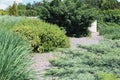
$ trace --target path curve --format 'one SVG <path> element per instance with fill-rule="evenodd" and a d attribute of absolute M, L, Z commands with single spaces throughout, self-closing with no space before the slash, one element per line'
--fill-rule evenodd
<path fill-rule="evenodd" d="M 73 49 L 77 48 L 78 44 L 84 45 L 88 45 L 97 44 L 103 39 L 103 37 L 98 35 L 98 33 L 96 34 L 97 33 L 93 33 L 91 37 L 87 37 L 77 38 L 71 37 L 70 40 L 70 44 L 72 49 Z"/>

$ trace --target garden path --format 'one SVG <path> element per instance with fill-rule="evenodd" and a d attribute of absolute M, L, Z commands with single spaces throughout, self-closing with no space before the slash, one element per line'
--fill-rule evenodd
<path fill-rule="evenodd" d="M 72 49 L 78 48 L 77 47 L 78 44 L 85 45 L 97 44 L 104 38 L 101 36 L 99 36 L 99 33 L 92 33 L 90 37 L 86 37 L 78 38 L 72 38 L 74 37 L 70 38 L 70 44 Z"/>

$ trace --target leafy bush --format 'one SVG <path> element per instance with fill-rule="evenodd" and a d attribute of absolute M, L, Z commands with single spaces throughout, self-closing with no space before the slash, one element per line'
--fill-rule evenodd
<path fill-rule="evenodd" d="M 103 1 L 98 1 L 100 2 L 99 7 L 100 9 L 104 10 L 115 9 L 119 9 L 119 1 L 117 0 L 107 0 Z"/>
<path fill-rule="evenodd" d="M 13 31 L 15 32 L 22 37 L 22 38 L 28 42 L 29 42 L 29 44 L 32 48 L 33 46 L 33 51 L 35 52 L 39 50 L 37 50 L 40 44 L 40 41 L 38 31 L 34 29 L 31 27 L 26 26 L 22 27 L 23 26 L 19 27 L 16 27 Z"/>
<path fill-rule="evenodd" d="M 29 20 L 31 19 L 25 19 L 25 21 L 23 21 L 15 25 L 15 26 L 19 26 L 15 28 L 12 30 L 20 34 L 25 40 L 29 41 L 31 45 L 34 49 L 33 50 L 37 52 L 42 52 L 51 51 L 57 48 L 65 48 L 69 47 L 69 40 L 65 34 L 65 31 L 61 30 L 57 26 L 46 23 L 42 21 L 40 21 L 36 19 L 34 20 L 35 19 L 31 20 L 33 19 Z M 28 24 L 29 23 L 31 24 Z"/>
<path fill-rule="evenodd" d="M 105 10 L 103 11 L 104 19 L 105 22 L 113 22 L 119 24 L 120 24 L 120 10 L 119 9 L 116 9 L 112 10 Z"/>
<path fill-rule="evenodd" d="M 25 15 L 28 16 L 37 16 L 37 14 L 36 10 L 26 10 Z"/>
<path fill-rule="evenodd" d="M 102 35 L 106 38 L 115 40 L 113 39 L 120 39 L 120 33 L 119 35 L 120 29 L 120 25 L 113 23 L 109 23 L 99 22 L 98 25 L 98 29 L 100 33 L 100 35 Z"/>
<path fill-rule="evenodd" d="M 116 78 L 116 76 L 110 73 L 100 72 L 98 74 L 98 79 L 101 80 L 120 80 L 120 78 Z"/>
<path fill-rule="evenodd" d="M 65 34 L 65 32 L 66 31 L 62 30 L 55 25 L 49 24 L 42 21 L 38 19 L 30 19 L 22 17 L 15 17 L 11 16 L 13 17 L 7 16 L 1 16 L 0 21 L 1 25 L 0 26 L 2 29 L 3 27 L 9 30 L 16 32 L 18 34 L 24 39 L 29 42 L 32 47 L 33 47 L 33 51 L 38 52 L 42 52 L 51 51 L 57 48 L 66 48 L 70 46 L 69 44 L 69 40 Z"/>
<path fill-rule="evenodd" d="M 58 27 L 63 27 L 66 31 L 68 33 L 65 33 L 69 36 L 73 36 L 77 37 L 84 36 L 88 35 L 88 30 L 87 30 L 93 20 L 94 22 L 95 18 L 96 20 L 98 16 L 97 13 L 98 15 L 98 10 L 94 8 L 93 8 L 88 9 L 90 8 L 86 5 L 84 5 L 83 6 L 82 1 L 78 0 L 74 1 L 66 1 L 54 0 L 50 2 L 45 2 L 44 1 L 43 6 L 39 7 L 41 8 L 41 12 L 40 19 L 42 19 L 50 23 L 56 24 L 60 26 Z"/>
<path fill-rule="evenodd" d="M 119 72 L 120 64 L 120 54 L 119 56 L 120 50 L 120 41 L 118 40 L 113 41 L 111 40 L 108 40 L 104 41 L 98 45 L 86 46 L 84 46 L 80 45 L 78 49 L 74 50 L 71 50 L 63 51 L 61 57 L 56 59 L 51 59 L 50 62 L 53 66 L 53 68 L 49 70 L 47 70 L 49 71 L 45 74 L 53 77 L 57 77 L 61 80 L 98 80 L 96 74 L 101 71 L 114 74 L 115 75 L 118 77 L 120 77 L 120 70 Z M 109 80 L 109 78 L 107 79 Z"/>
<path fill-rule="evenodd" d="M 53 50 L 57 48 L 67 48 L 71 45 L 69 45 L 69 40 L 67 36 L 65 35 L 65 31 L 60 30 L 58 27 L 54 26 L 50 27 L 52 26 L 47 26 L 49 27 L 45 27 L 42 29 L 41 30 L 39 34 L 39 37 L 41 42 L 41 46 L 40 46 L 38 51 L 42 51 L 40 50 L 45 51 L 49 51 Z"/>
<path fill-rule="evenodd" d="M 0 10 L 0 15 L 6 15 L 8 13 L 6 11 L 2 10 Z"/>
<path fill-rule="evenodd" d="M 30 49 L 28 45 L 27 46 L 26 42 L 21 39 L 21 38 L 14 34 L 6 30 L 0 30 L 0 80 L 28 80 L 32 79 L 33 75 L 32 77 L 33 73 L 31 75 L 30 64 L 31 64 L 29 59 L 28 58 L 29 52 L 30 54 Z"/>
<path fill-rule="evenodd" d="M 18 15 L 21 16 L 25 16 L 26 9 L 26 5 L 21 3 L 20 3 L 18 4 L 17 5 L 18 11 Z"/>

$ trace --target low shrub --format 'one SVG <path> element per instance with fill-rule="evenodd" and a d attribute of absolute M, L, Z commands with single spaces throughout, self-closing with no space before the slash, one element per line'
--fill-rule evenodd
<path fill-rule="evenodd" d="M 1 17 L 0 20 L 0 25 L 1 23 L 0 27 L 3 28 L 3 27 L 9 30 L 16 32 L 18 34 L 24 39 L 29 42 L 32 47 L 33 47 L 33 51 L 36 52 L 42 52 L 51 51 L 57 48 L 66 48 L 70 46 L 69 44 L 69 40 L 65 34 L 65 31 L 60 29 L 59 27 L 58 29 L 58 26 L 47 23 L 44 22 L 38 19 L 30 19 L 23 17 L 15 17 L 11 16 L 13 17 L 7 16 L 0 16 Z"/>
<path fill-rule="evenodd" d="M 12 30 L 16 33 L 29 43 L 29 44 L 33 49 L 34 52 L 39 51 L 37 50 L 40 44 L 40 41 L 38 31 L 31 27 L 25 26 L 21 27 L 23 26 L 19 27 L 16 27 L 16 28 Z"/>
<path fill-rule="evenodd" d="M 39 50 L 37 51 L 44 51 L 42 52 L 47 51 L 51 51 L 57 48 L 68 48 L 70 46 L 69 42 L 69 38 L 65 35 L 65 31 L 61 30 L 59 30 L 61 29 L 55 26 L 50 27 L 52 26 L 46 26 L 48 27 L 45 27 L 42 29 L 41 30 L 39 33 L 39 38 L 41 42 L 41 44 L 39 48 L 38 47 Z"/>
<path fill-rule="evenodd" d="M 119 56 L 120 50 L 120 41 L 118 40 L 112 41 L 114 40 L 107 40 L 105 41 L 104 41 L 98 45 L 86 46 L 79 46 L 79 48 L 75 50 L 68 50 L 62 51 L 62 53 L 61 57 L 55 59 L 51 59 L 50 62 L 52 64 L 53 68 L 47 71 L 46 75 L 54 77 L 58 77 L 58 80 L 99 80 L 96 75 L 99 72 L 111 73 L 112 74 L 117 76 L 115 77 L 120 77 L 120 69 L 119 71 L 120 65 L 120 54 Z M 109 78 L 106 79 L 110 80 Z M 103 80 L 105 79 L 100 79 Z"/>
<path fill-rule="evenodd" d="M 29 19 L 27 20 L 26 18 L 26 20 L 22 22 L 17 24 L 17 25 L 14 26 L 17 26 L 18 25 L 19 26 L 15 28 L 12 30 L 19 34 L 26 40 L 29 42 L 30 42 L 31 46 L 32 46 L 34 51 L 37 52 L 42 52 L 51 51 L 57 48 L 66 48 L 70 46 L 69 44 L 69 40 L 65 34 L 65 31 L 61 30 L 61 29 L 54 25 L 49 24 L 42 21 L 40 21 L 36 19 L 31 20 Z M 28 24 L 29 23 L 31 24 Z"/>
<path fill-rule="evenodd" d="M 0 11 L 0 15 L 7 15 L 7 11 L 1 10 Z"/>
<path fill-rule="evenodd" d="M 98 80 L 120 80 L 120 78 L 116 78 L 116 76 L 114 74 L 102 72 L 99 72 L 98 75 Z"/>
<path fill-rule="evenodd" d="M 25 41 L 24 41 L 19 37 L 11 32 L 2 29 L 1 31 L 0 29 L 0 80 L 28 80 L 32 79 L 33 76 L 32 76 L 34 73 L 31 74 L 32 71 L 30 69 L 30 65 L 31 63 L 29 59 L 28 58 L 29 52 L 30 54 L 30 49 L 28 45 L 27 45 Z"/>

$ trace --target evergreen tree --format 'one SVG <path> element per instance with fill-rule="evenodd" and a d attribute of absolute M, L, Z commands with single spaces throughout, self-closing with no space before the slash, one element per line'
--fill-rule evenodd
<path fill-rule="evenodd" d="M 18 15 L 18 11 L 16 2 L 14 1 L 13 5 L 8 7 L 10 8 L 8 9 L 9 15 L 19 16 Z"/>
<path fill-rule="evenodd" d="M 12 7 L 13 9 L 13 15 L 18 16 L 18 11 L 16 2 L 14 0 L 14 3 Z"/>
<path fill-rule="evenodd" d="M 28 10 L 32 9 L 32 7 L 31 3 L 28 3 L 26 6 L 27 11 Z"/>
<path fill-rule="evenodd" d="M 54 0 L 51 2 L 51 6 L 59 7 L 61 4 L 61 0 Z"/>
<path fill-rule="evenodd" d="M 18 14 L 21 16 L 25 16 L 26 9 L 26 5 L 22 4 L 23 3 L 19 3 L 17 6 L 18 10 Z"/>
<path fill-rule="evenodd" d="M 119 4 L 118 6 L 118 1 L 116 0 L 102 0 L 101 5 L 101 9 L 105 10 L 118 8 Z"/>
<path fill-rule="evenodd" d="M 8 12 L 10 16 L 13 15 L 13 11 L 12 6 L 9 6 L 8 11 Z"/>

